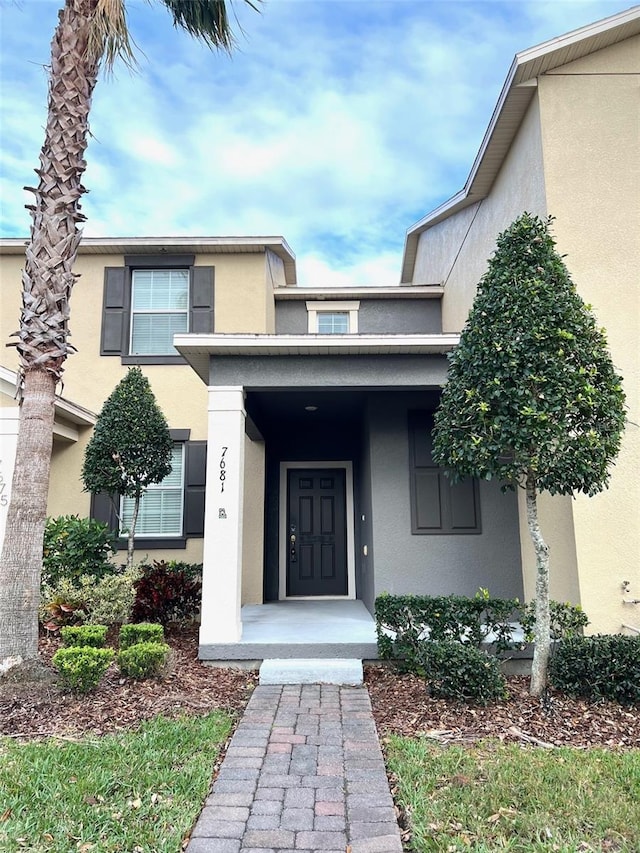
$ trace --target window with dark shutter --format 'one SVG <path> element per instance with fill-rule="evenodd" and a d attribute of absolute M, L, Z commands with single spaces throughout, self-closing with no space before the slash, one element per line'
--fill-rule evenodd
<path fill-rule="evenodd" d="M 189 538 L 202 538 L 204 534 L 204 518 L 206 483 L 206 465 L 207 441 L 188 441 L 189 430 L 170 430 L 175 441 L 174 454 L 174 463 L 180 461 L 166 480 L 149 489 L 143 498 L 136 533 L 136 548 L 166 548 L 184 549 Z M 128 500 L 102 493 L 91 497 L 91 517 L 107 524 L 112 531 L 119 533 L 122 518 L 125 523 L 131 508 Z M 126 539 L 120 538 L 120 547 L 126 548 Z M 181 491 L 177 495 L 175 486 L 179 480 Z"/>
<path fill-rule="evenodd" d="M 107 267 L 105 271 L 100 354 L 104 356 L 120 356 L 123 364 L 184 364 L 184 359 L 169 345 L 174 333 L 181 330 L 201 334 L 214 332 L 214 267 L 194 266 L 195 257 L 191 255 L 160 255 L 125 256 L 125 267 Z M 182 281 L 188 288 L 181 294 Z"/>
<path fill-rule="evenodd" d="M 470 479 L 454 484 L 445 476 L 444 471 L 433 462 L 432 445 L 433 413 L 417 411 L 409 414 L 410 483 L 411 495 L 411 526 L 413 534 L 474 534 L 481 533 L 479 490 L 477 479 Z"/>

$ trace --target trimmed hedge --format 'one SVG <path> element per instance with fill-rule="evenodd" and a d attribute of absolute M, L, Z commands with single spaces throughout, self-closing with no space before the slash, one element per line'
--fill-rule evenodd
<path fill-rule="evenodd" d="M 167 644 L 152 641 L 137 643 L 121 650 L 117 656 L 117 663 L 123 675 L 136 679 L 144 679 L 158 675 L 165 664 L 170 650 Z"/>
<path fill-rule="evenodd" d="M 82 693 L 87 693 L 95 688 L 111 663 L 114 656 L 114 650 L 105 648 L 96 648 L 88 646 L 74 646 L 67 648 L 60 648 L 52 658 L 52 663 L 59 671 L 63 684 L 70 689 Z"/>
<path fill-rule="evenodd" d="M 427 684 L 428 693 L 436 697 L 486 705 L 507 696 L 506 684 L 498 659 L 481 651 L 477 647 L 452 640 L 423 641 L 416 656 Z"/>
<path fill-rule="evenodd" d="M 106 645 L 107 626 L 101 625 L 81 625 L 79 626 L 65 626 L 60 629 L 60 634 L 64 647 L 87 647 L 102 648 Z"/>
<path fill-rule="evenodd" d="M 164 630 L 162 625 L 144 622 L 142 623 L 134 623 L 122 625 L 119 634 L 119 645 L 121 650 L 125 649 L 136 644 L 147 642 L 164 643 Z"/>
<path fill-rule="evenodd" d="M 560 644 L 550 662 L 549 675 L 553 685 L 568 694 L 596 699 L 608 699 L 623 703 L 640 702 L 640 636 L 608 635 L 596 635 L 589 637 L 569 637 Z"/>

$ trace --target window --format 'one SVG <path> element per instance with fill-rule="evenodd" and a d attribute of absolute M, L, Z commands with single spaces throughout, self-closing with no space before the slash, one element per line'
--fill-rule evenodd
<path fill-rule="evenodd" d="M 182 443 L 175 443 L 172 454 L 172 472 L 160 483 L 150 485 L 141 499 L 135 533 L 138 538 L 179 537 L 183 534 L 184 447 Z M 121 536 L 125 536 L 132 518 L 135 502 L 133 498 L 123 497 L 121 501 Z"/>
<path fill-rule="evenodd" d="M 204 534 L 204 516 L 205 506 L 207 441 L 189 441 L 190 430 L 186 429 L 171 429 L 174 446 L 171 474 L 161 483 L 150 486 L 142 499 L 136 529 L 136 547 L 171 549 L 184 549 L 189 538 L 202 538 Z M 91 517 L 104 523 L 121 537 L 120 547 L 126 547 L 126 540 L 122 533 L 131 517 L 134 501 L 102 493 L 91 497 Z"/>
<path fill-rule="evenodd" d="M 312 334 L 358 334 L 358 319 L 359 301 L 306 301 L 308 316 L 308 332 Z"/>
<path fill-rule="evenodd" d="M 124 364 L 161 364 L 184 363 L 183 359 L 172 346 L 173 335 L 182 332 L 207 334 L 214 331 L 214 267 L 195 265 L 195 255 L 178 255 L 161 254 L 126 256 L 124 267 L 109 267 L 105 269 L 105 275 L 100 355 L 119 356 Z"/>
<path fill-rule="evenodd" d="M 132 270 L 132 304 L 130 354 L 159 355 L 178 354 L 172 344 L 174 334 L 188 331 L 189 269 Z"/>
<path fill-rule="evenodd" d="M 469 479 L 453 484 L 445 475 L 443 469 L 434 464 L 432 457 L 432 441 L 433 415 L 429 412 L 409 412 L 409 423 L 411 512 L 412 534 L 476 534 L 481 532 L 478 482 L 474 479 Z"/>

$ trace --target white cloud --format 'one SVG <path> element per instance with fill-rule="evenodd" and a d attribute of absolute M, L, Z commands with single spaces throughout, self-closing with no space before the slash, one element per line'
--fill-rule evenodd
<path fill-rule="evenodd" d="M 413 222 L 460 189 L 467 176 L 515 52 L 621 9 L 625 4 L 579 0 L 493 2 L 321 0 L 270 0 L 259 15 L 237 0 L 234 5 L 245 32 L 233 57 L 212 53 L 175 29 L 163 5 L 128 0 L 130 27 L 142 52 L 137 75 L 119 67 L 112 79 L 100 79 L 94 98 L 85 182 L 91 192 L 84 200 L 88 235 L 283 234 L 298 256 L 299 282 L 388 284 L 398 282 L 404 233 Z M 29 224 L 22 187 L 33 182 L 45 115 L 48 50 L 59 0 L 31 0 L 21 6 L 3 5 L 1 86 L 2 138 L 2 234 L 26 234 Z"/>

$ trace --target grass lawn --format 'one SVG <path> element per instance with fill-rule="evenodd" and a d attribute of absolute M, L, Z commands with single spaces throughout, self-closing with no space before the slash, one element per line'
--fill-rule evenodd
<path fill-rule="evenodd" d="M 587 750 L 526 748 L 486 741 L 472 746 L 443 746 L 425 738 L 416 739 L 392 737 L 387 745 L 389 768 L 397 777 L 399 800 L 408 812 L 413 831 L 412 849 L 417 853 L 429 851 L 489 853 L 493 851 L 510 851 L 514 853 L 570 853 L 585 852 L 638 853 L 640 849 L 640 750 L 618 752 L 597 748 Z"/>
<path fill-rule="evenodd" d="M 176 720 L 156 718 L 144 724 L 137 731 L 77 740 L 50 739 L 38 742 L 22 742 L 0 737 L 0 851 L 27 851 L 31 853 L 107 853 L 124 851 L 137 853 L 178 853 L 184 835 L 189 831 L 206 797 L 216 757 L 231 728 L 231 718 L 224 713 L 216 712 L 203 717 L 187 717 Z"/>

